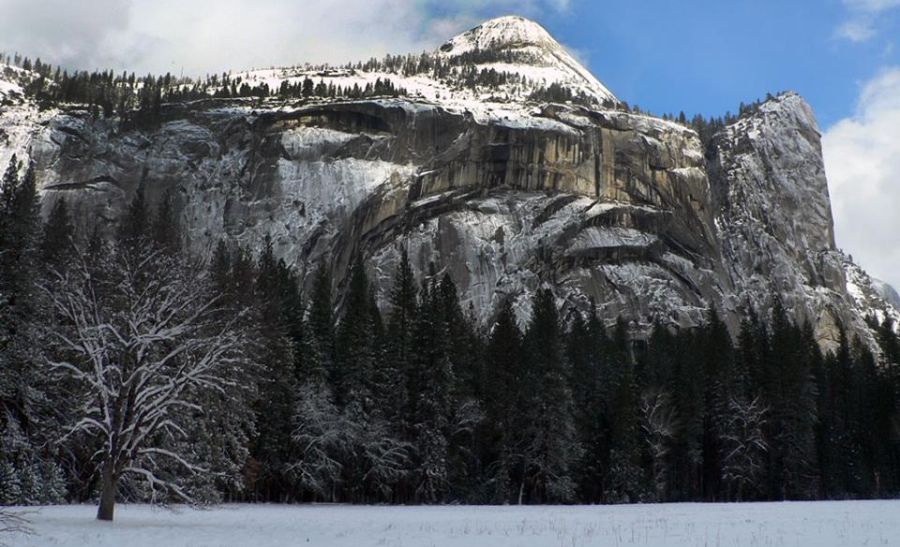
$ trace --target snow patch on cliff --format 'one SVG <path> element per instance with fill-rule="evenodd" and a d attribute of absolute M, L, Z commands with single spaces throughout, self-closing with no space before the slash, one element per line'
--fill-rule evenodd
<path fill-rule="evenodd" d="M 614 227 L 610 228 L 600 227 L 589 227 L 581 232 L 574 240 L 567 250 L 568 253 L 573 254 L 598 249 L 624 247 L 647 247 L 659 239 L 655 236 L 635 229 Z"/>
<path fill-rule="evenodd" d="M 395 177 L 400 179 L 411 176 L 414 172 L 413 166 L 403 166 L 380 160 L 363 160 L 355 158 L 332 160 L 295 162 L 281 159 L 278 165 L 282 194 L 285 200 L 302 202 L 309 212 L 317 211 L 330 215 L 341 209 L 350 211 L 360 204 L 375 188 Z"/>

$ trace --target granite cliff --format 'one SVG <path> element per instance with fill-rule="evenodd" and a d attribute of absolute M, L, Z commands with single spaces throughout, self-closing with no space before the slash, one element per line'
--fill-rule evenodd
<path fill-rule="evenodd" d="M 627 112 L 618 99 L 537 24 L 516 16 L 489 21 L 456 37 L 426 57 L 430 63 L 450 67 L 444 73 L 311 67 L 260 70 L 241 74 L 242 82 L 265 82 L 270 89 L 308 79 L 348 86 L 389 80 L 406 91 L 400 97 L 282 99 L 210 99 L 162 104 L 161 121 L 151 127 L 125 127 L 114 118 L 95 117 L 83 104 L 58 104 L 41 108 L 21 90 L 28 73 L 8 66 L 0 77 L 0 164 L 15 153 L 34 162 L 46 211 L 60 195 L 69 198 L 81 222 L 113 225 L 140 184 L 152 201 L 174 191 L 191 247 L 204 252 L 220 240 L 256 247 L 270 233 L 277 251 L 307 279 L 320 261 L 329 261 L 339 290 L 353 258 L 362 252 L 383 303 L 401 248 L 407 248 L 417 275 L 424 276 L 431 263 L 452 275 L 463 297 L 487 323 L 500 299 L 512 297 L 524 319 L 531 293 L 542 285 L 552 285 L 562 310 L 587 309 L 593 299 L 606 321 L 624 315 L 638 334 L 657 321 L 682 329 L 700 324 L 709 305 L 715 306 L 734 330 L 748 305 L 764 311 L 777 294 L 795 318 L 812 322 L 823 347 L 835 344 L 838 324 L 871 341 L 864 314 L 898 314 L 875 283 L 836 248 L 818 129 L 811 108 L 795 93 L 780 94 L 718 133 L 707 146 L 692 129 L 663 119 Z M 541 91 L 560 88 L 579 100 L 552 102 Z M 471 74 L 497 74 L 489 87 Z"/>

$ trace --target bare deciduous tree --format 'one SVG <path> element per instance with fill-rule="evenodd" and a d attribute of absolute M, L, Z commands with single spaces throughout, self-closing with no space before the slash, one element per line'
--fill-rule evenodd
<path fill-rule="evenodd" d="M 765 457 L 768 447 L 763 430 L 766 423 L 767 408 L 757 397 L 749 401 L 738 398 L 731 398 L 728 407 L 728 413 L 723 440 L 724 449 L 723 458 L 722 477 L 733 491 L 736 501 L 742 501 L 748 490 L 758 483 L 758 479 L 764 470 Z"/>
<path fill-rule="evenodd" d="M 653 484 L 657 500 L 664 499 L 667 487 L 667 469 L 665 459 L 669 452 L 670 444 L 677 430 L 677 421 L 669 393 L 655 390 L 651 390 L 643 394 L 640 401 L 641 421 L 641 428 L 647 443 L 652 460 Z"/>
<path fill-rule="evenodd" d="M 340 411 L 331 399 L 331 394 L 327 387 L 317 381 L 300 387 L 294 420 L 296 425 L 293 438 L 298 450 L 298 460 L 289 467 L 304 486 L 326 499 L 334 499 L 337 488 L 349 486 L 365 499 L 365 494 L 370 491 L 387 497 L 395 484 L 409 474 L 412 445 L 397 438 L 386 421 L 379 417 L 367 416 L 355 402 Z"/>
<path fill-rule="evenodd" d="M 186 442 L 188 422 L 203 414 L 202 397 L 214 391 L 221 396 L 237 396 L 241 391 L 239 376 L 247 364 L 245 335 L 236 327 L 237 317 L 228 317 L 216 307 L 217 298 L 210 293 L 204 268 L 192 268 L 179 259 L 151 249 L 111 249 L 86 257 L 83 252 L 53 286 L 45 290 L 62 324 L 50 332 L 69 359 L 47 363 L 51 371 L 76 387 L 77 408 L 65 438 L 70 440 L 87 439 L 99 446 L 94 456 L 100 473 L 101 493 L 97 519 L 112 520 L 119 481 L 125 475 L 143 478 L 154 501 L 160 492 L 188 502 L 194 500 L 180 478 L 215 472 L 200 462 L 193 442 Z"/>
<path fill-rule="evenodd" d="M 303 486 L 330 501 L 334 501 L 336 489 L 343 471 L 343 462 L 347 454 L 351 452 L 356 441 L 352 436 L 351 425 L 333 402 L 329 388 L 322 382 L 306 383 L 298 390 L 295 420 L 296 428 L 293 434 L 293 440 L 297 444 L 300 459 L 290 466 L 290 471 L 296 475 Z"/>

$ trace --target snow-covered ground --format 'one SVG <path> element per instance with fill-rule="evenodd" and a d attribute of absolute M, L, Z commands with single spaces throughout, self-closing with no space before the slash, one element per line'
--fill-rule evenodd
<path fill-rule="evenodd" d="M 834 547 L 900 545 L 900 501 L 858 501 L 737 504 L 674 504 L 614 506 L 525 506 L 375 507 L 332 505 L 228 505 L 208 510 L 181 509 L 174 512 L 142 505 L 118 505 L 115 523 L 94 521 L 95 507 L 80 505 L 37 508 L 29 515 L 36 535 L 0 538 L 0 542 L 18 546 L 254 546 L 310 545 L 315 547 L 388 546 L 432 547 L 467 546 L 567 547 L 590 546 L 727 546 L 785 546 Z"/>

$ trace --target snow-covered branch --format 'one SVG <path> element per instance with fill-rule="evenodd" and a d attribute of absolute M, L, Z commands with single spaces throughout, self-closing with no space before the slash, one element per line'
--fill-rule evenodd
<path fill-rule="evenodd" d="M 657 499 L 663 499 L 667 486 L 667 468 L 665 459 L 668 455 L 672 440 L 676 433 L 677 421 L 669 393 L 656 390 L 650 390 L 641 396 L 640 405 L 642 434 L 648 446 L 652 462 L 653 483 L 655 487 Z"/>
<path fill-rule="evenodd" d="M 737 501 L 741 501 L 749 493 L 748 490 L 753 488 L 764 469 L 765 462 L 764 457 L 769 448 L 763 430 L 767 420 L 768 409 L 758 397 L 748 401 L 734 397 L 729 400 L 728 415 L 723 434 L 722 477 L 732 489 Z"/>
<path fill-rule="evenodd" d="M 225 398 L 237 396 L 242 372 L 248 364 L 246 335 L 237 327 L 237 317 L 229 317 L 215 306 L 219 299 L 178 259 L 153 250 L 114 252 L 88 258 L 83 254 L 45 291 L 62 325 L 49 333 L 68 357 L 65 361 L 47 363 L 49 371 L 76 387 L 80 401 L 65 438 L 87 437 L 103 441 L 100 469 L 105 488 L 114 489 L 120 477 L 130 474 L 144 479 L 154 498 L 160 490 L 186 501 L 192 497 L 175 479 L 181 474 L 193 475 L 211 472 L 194 462 L 192 444 L 185 441 L 194 421 L 205 412 L 200 400 L 208 392 Z M 165 467 L 165 477 L 155 471 Z"/>

